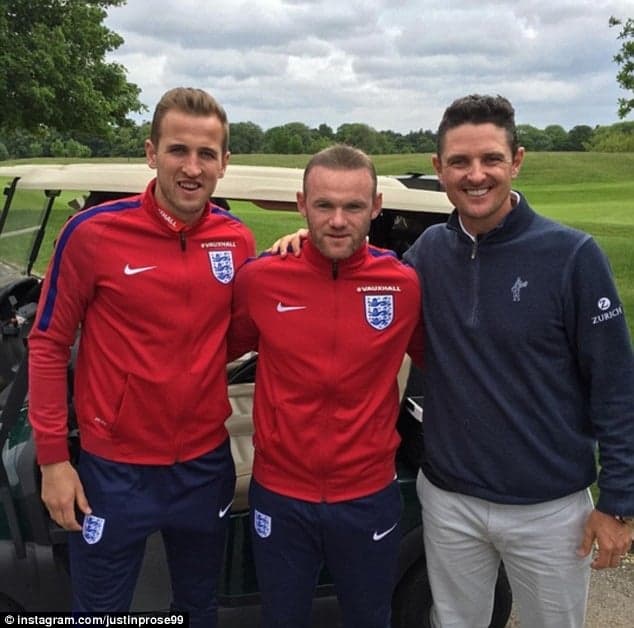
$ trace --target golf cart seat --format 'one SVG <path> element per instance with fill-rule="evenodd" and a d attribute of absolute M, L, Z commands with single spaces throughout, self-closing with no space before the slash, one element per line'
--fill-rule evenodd
<path fill-rule="evenodd" d="M 233 412 L 226 423 L 230 436 L 230 443 L 236 471 L 236 487 L 232 511 L 240 511 L 248 509 L 248 490 L 252 471 L 254 451 L 253 442 L 253 426 L 252 415 L 254 383 L 245 383 L 233 384 L 229 386 L 229 398 Z"/>

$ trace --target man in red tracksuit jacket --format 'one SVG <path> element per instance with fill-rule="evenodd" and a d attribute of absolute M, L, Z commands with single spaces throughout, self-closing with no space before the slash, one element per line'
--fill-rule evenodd
<path fill-rule="evenodd" d="M 145 155 L 158 175 L 140 195 L 100 205 L 76 214 L 63 228 L 45 278 L 36 321 L 29 339 L 30 359 L 29 413 L 42 472 L 42 497 L 53 519 L 68 531 L 74 611 L 128 611 L 148 535 L 159 529 L 163 534 L 172 580 L 174 610 L 190 612 L 191 626 L 206 628 L 217 626 L 216 592 L 235 481 L 235 473 L 224 422 L 230 413 L 226 375 L 226 334 L 229 324 L 234 272 L 256 250 L 251 232 L 232 216 L 208 201 L 228 161 L 228 124 L 225 112 L 211 96 L 199 89 L 177 88 L 166 93 L 156 108 Z M 78 471 L 70 464 L 67 437 L 67 368 L 70 350 L 80 326 L 81 334 L 75 373 L 74 399 L 82 443 Z"/>
<path fill-rule="evenodd" d="M 399 404 L 396 378 L 406 349 L 420 363 L 422 348 L 422 330 L 419 318 L 420 288 L 416 273 L 391 252 L 370 247 L 366 242 L 371 220 L 381 212 L 381 195 L 376 193 L 376 172 L 367 155 L 348 146 L 335 146 L 314 155 L 304 173 L 304 192 L 297 195 L 299 211 L 306 217 L 310 233 L 299 257 L 264 256 L 243 266 L 236 279 L 230 343 L 238 353 L 255 348 L 259 351 L 254 402 L 255 456 L 250 496 L 253 546 L 262 598 L 262 628 L 308 626 L 313 592 L 322 564 L 326 564 L 333 578 L 346 627 L 388 628 L 399 544 L 400 494 L 395 477 L 395 453 L 399 440 L 395 427 Z"/>

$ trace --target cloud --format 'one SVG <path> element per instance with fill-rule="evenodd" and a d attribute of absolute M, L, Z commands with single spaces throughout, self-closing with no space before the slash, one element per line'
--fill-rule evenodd
<path fill-rule="evenodd" d="M 518 122 L 542 128 L 555 123 L 569 128 L 578 124 L 610 124 L 617 121 L 617 100 L 626 94 L 616 84 L 617 67 L 612 58 L 619 48 L 618 31 L 608 27 L 609 16 L 631 17 L 631 0 L 596 1 L 584 0 L 445 2 L 437 0 L 384 1 L 350 0 L 264 0 L 205 3 L 192 0 L 128 0 L 126 5 L 110 8 L 106 25 L 124 37 L 125 44 L 109 56 L 129 69 L 128 79 L 142 88 L 141 99 L 151 109 L 164 91 L 176 85 L 191 85 L 207 89 L 224 104 L 232 121 L 253 121 L 264 129 L 296 120 L 313 127 L 325 122 L 335 129 L 344 122 L 363 122 L 375 128 L 404 132 L 417 129 L 435 129 L 444 108 L 455 98 L 471 92 L 504 94 L 515 104 Z"/>

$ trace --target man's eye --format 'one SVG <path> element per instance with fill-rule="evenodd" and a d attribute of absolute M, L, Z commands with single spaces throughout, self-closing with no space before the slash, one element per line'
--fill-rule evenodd
<path fill-rule="evenodd" d="M 499 165 L 499 164 L 504 162 L 503 158 L 499 156 L 488 156 L 482 161 L 487 165 Z"/>

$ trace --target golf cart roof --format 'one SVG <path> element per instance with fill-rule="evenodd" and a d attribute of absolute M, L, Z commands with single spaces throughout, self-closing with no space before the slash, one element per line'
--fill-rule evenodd
<path fill-rule="evenodd" d="M 136 193 L 143 190 L 156 172 L 143 163 L 91 163 L 40 165 L 34 164 L 0 167 L 0 176 L 12 179 L 19 177 L 16 189 Z M 223 179 L 219 180 L 214 196 L 232 200 L 243 200 L 250 201 L 264 208 L 292 210 L 296 209 L 296 192 L 301 190 L 303 170 L 298 168 L 238 165 L 230 164 Z M 378 176 L 378 189 L 383 195 L 383 209 L 419 212 L 447 213 L 452 210 L 445 194 L 433 191 L 409 189 L 394 177 Z"/>

